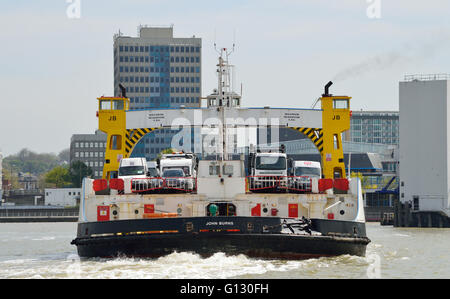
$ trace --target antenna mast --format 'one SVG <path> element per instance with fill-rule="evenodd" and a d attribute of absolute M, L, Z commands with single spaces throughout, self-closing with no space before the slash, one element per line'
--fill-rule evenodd
<path fill-rule="evenodd" d="M 214 42 L 215 50 L 219 56 L 219 62 L 217 65 L 218 81 L 217 90 L 211 95 L 207 97 L 208 103 L 208 107 L 213 107 L 218 109 L 221 120 L 219 126 L 219 142 L 217 142 L 217 146 L 222 147 L 221 154 L 221 160 L 223 161 L 229 158 L 228 155 L 227 143 L 228 143 L 227 129 L 225 125 L 225 112 L 226 108 L 231 108 L 236 106 L 240 106 L 240 96 L 233 91 L 231 73 L 232 65 L 229 64 L 229 57 L 234 51 L 235 46 L 233 43 L 233 47 L 230 51 L 225 48 L 221 48 L 218 50 Z"/>

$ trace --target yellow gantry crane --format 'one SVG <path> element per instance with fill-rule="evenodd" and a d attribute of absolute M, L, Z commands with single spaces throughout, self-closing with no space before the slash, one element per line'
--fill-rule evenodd
<path fill-rule="evenodd" d="M 321 103 L 321 109 L 312 109 L 254 108 L 226 107 L 178 109 L 156 109 L 140 111 L 129 110 L 129 100 L 126 96 L 120 97 L 98 97 L 98 111 L 99 129 L 107 134 L 107 141 L 103 173 L 103 178 L 108 179 L 115 176 L 119 167 L 120 160 L 130 156 L 134 147 L 146 134 L 159 129 L 172 127 L 174 120 L 181 118 L 188 119 L 193 126 L 205 126 L 203 121 L 207 118 L 223 116 L 227 112 L 229 116 L 253 118 L 257 119 L 262 117 L 279 120 L 278 126 L 293 129 L 303 133 L 314 143 L 321 155 L 323 175 L 324 178 L 346 178 L 342 140 L 342 133 L 350 129 L 350 96 L 333 96 L 327 91 L 333 82 L 329 82 L 325 87 L 325 92 L 320 99 Z M 201 121 L 195 120 L 199 113 L 203 115 Z M 121 94 L 125 94 L 123 86 Z"/>

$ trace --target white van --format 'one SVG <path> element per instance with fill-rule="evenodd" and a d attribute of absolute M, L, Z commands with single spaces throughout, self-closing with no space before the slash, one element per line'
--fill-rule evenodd
<path fill-rule="evenodd" d="M 118 178 L 124 179 L 125 178 L 145 178 L 147 177 L 148 169 L 147 162 L 145 158 L 125 158 L 120 161 L 118 173 Z"/>

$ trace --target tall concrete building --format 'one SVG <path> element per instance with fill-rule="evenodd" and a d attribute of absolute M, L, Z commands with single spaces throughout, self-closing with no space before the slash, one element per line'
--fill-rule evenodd
<path fill-rule="evenodd" d="M 400 129 L 399 160 L 400 188 L 400 202 L 396 210 L 396 226 L 427 226 L 440 227 L 445 226 L 450 227 L 450 155 L 450 75 L 433 75 L 431 76 L 416 76 L 406 77 L 404 82 L 399 83 Z"/>
<path fill-rule="evenodd" d="M 114 92 L 116 97 L 121 95 L 119 84 L 123 85 L 126 89 L 127 95 L 130 99 L 130 109 L 149 109 L 191 107 L 201 107 L 201 38 L 192 37 L 188 38 L 177 38 L 173 36 L 173 27 L 150 27 L 140 26 L 138 29 L 139 37 L 125 36 L 121 33 L 114 35 Z M 172 138 L 179 130 L 163 129 L 147 135 L 138 143 L 133 151 L 132 156 L 143 156 L 150 160 L 155 158 L 160 151 L 171 147 Z"/>
<path fill-rule="evenodd" d="M 107 139 L 107 135 L 102 132 L 98 130 L 93 134 L 76 134 L 72 135 L 70 145 L 70 163 L 76 161 L 80 161 L 90 167 L 93 171 L 93 178 L 101 178 L 103 173 L 103 168 L 105 151 Z"/>

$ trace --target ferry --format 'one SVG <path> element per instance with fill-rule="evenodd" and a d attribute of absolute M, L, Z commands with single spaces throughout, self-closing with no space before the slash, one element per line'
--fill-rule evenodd
<path fill-rule="evenodd" d="M 133 257 L 160 257 L 175 252 L 192 252 L 205 257 L 221 252 L 230 255 L 243 254 L 250 257 L 285 259 L 300 259 L 349 254 L 363 257 L 370 242 L 366 232 L 361 183 L 359 178 L 346 178 L 343 160 L 341 133 L 349 129 L 351 112 L 349 107 L 350 97 L 330 95 L 328 90 L 332 83 L 328 83 L 321 98 L 321 109 L 263 108 L 241 108 L 241 96 L 231 89 L 231 66 L 228 62 L 229 51 L 221 49 L 217 70 L 219 87 L 206 98 L 207 104 L 205 108 L 157 109 L 137 111 L 128 109 L 129 101 L 122 85 L 122 97 L 99 97 L 99 129 L 108 134 L 103 179 L 83 179 L 77 235 L 71 244 L 75 245 L 81 258 L 128 256 Z M 193 153 L 181 152 L 165 155 L 156 161 L 156 169 L 151 173 L 129 163 L 119 163 L 130 158 L 133 148 L 146 133 L 163 128 L 170 128 L 179 118 L 190 119 L 192 126 L 211 127 L 215 138 L 204 148 L 216 150 L 208 156 L 200 158 Z M 235 154 L 232 129 L 239 127 L 286 127 L 304 133 L 316 146 L 322 157 L 320 176 L 297 176 L 289 171 L 294 165 L 282 144 L 265 151 L 257 146 L 249 146 L 246 153 Z M 126 170 L 127 175 L 119 177 L 118 172 L 121 164 L 136 168 Z"/>

